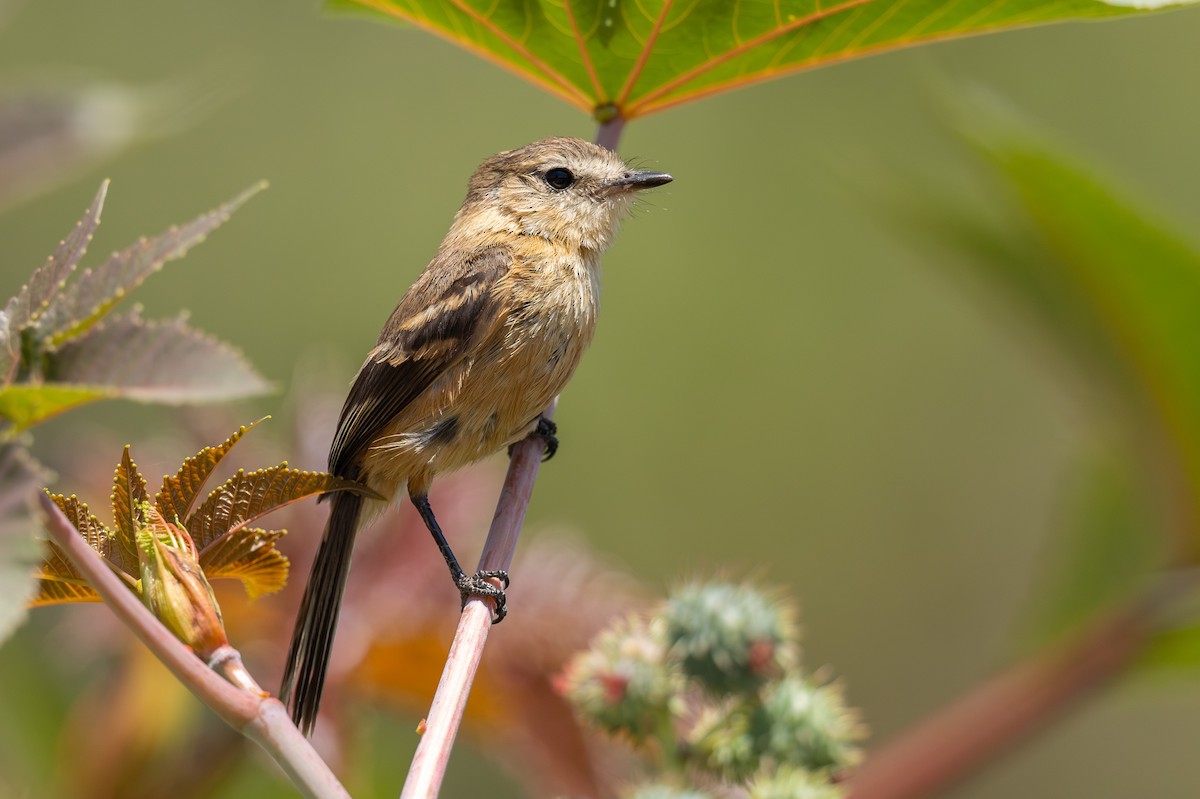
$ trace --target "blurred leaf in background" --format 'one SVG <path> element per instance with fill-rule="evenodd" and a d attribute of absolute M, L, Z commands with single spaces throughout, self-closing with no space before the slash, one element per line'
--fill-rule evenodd
<path fill-rule="evenodd" d="M 234 200 L 180 228 L 173 227 L 158 236 L 138 241 L 95 267 L 76 272 L 99 223 L 108 185 L 105 181 L 82 218 L 0 312 L 0 445 L 4 449 L 5 475 L 13 482 L 1 484 L 6 495 L 27 489 L 29 471 L 19 465 L 33 462 L 20 433 L 64 411 L 104 398 L 121 397 L 146 402 L 181 403 L 240 398 L 264 392 L 270 385 L 230 346 L 188 326 L 181 316 L 163 323 L 143 320 L 137 307 L 123 316 L 108 314 L 131 291 L 170 260 L 179 258 L 229 218 L 230 214 L 263 186 L 252 188 Z M 26 580 L 34 579 L 25 550 L 36 527 L 26 505 L 13 499 L 5 502 L 6 543 L 0 547 L 0 572 L 25 569 Z M 29 582 L 5 578 L 0 585 L 0 641 L 10 632 L 28 595 Z M 62 598 L 80 596 L 75 573 L 61 557 L 57 559 L 68 577 Z M 89 528 L 85 514 L 80 523 Z"/>
<path fill-rule="evenodd" d="M 1100 612 L 1114 608 L 1152 589 L 1166 563 L 1169 543 L 1162 518 L 1156 518 L 1145 495 L 1148 487 L 1128 461 L 1111 452 L 1095 456 L 1079 467 L 1075 482 L 1066 487 L 1072 490 L 1066 497 L 1057 539 L 1050 543 L 1040 576 L 1042 583 L 1029 602 L 1031 645 L 1044 645 L 1082 628 Z"/>
<path fill-rule="evenodd" d="M 1054 363 L 1075 370 L 1078 385 L 1087 387 L 1094 420 L 1111 444 L 1109 453 L 1085 460 L 1071 503 L 1072 519 L 1065 519 L 1049 560 L 1055 567 L 1033 609 L 1033 625 L 1042 640 L 1076 630 L 1102 611 L 1126 603 L 1164 583 L 1186 582 L 1170 570 L 1195 568 L 1200 550 L 1200 303 L 1200 249 L 1124 189 L 1118 188 L 998 99 L 976 92 L 959 109 L 964 135 L 999 180 L 1003 222 L 969 210 L 963 203 L 944 197 L 918 211 L 938 238 L 960 249 L 960 263 L 1000 289 L 1055 345 L 1061 358 Z M 1162 661 L 1168 648 L 1162 645 L 1156 658 Z"/>
<path fill-rule="evenodd" d="M 75 273 L 97 226 L 107 189 L 105 182 L 82 220 L 0 313 L 0 419 L 5 420 L 7 434 L 18 433 L 60 412 L 101 398 L 121 397 L 148 402 L 207 402 L 251 396 L 266 391 L 270 386 L 232 347 L 196 331 L 181 318 L 162 323 L 143 320 L 137 307 L 129 314 L 104 318 L 124 297 L 167 262 L 184 256 L 263 186 L 254 187 L 228 203 L 179 228 L 173 227 L 152 239 L 143 238 L 97 266 Z"/>
<path fill-rule="evenodd" d="M 1044 274 L 1056 310 L 1046 322 L 1074 333 L 1070 342 L 1083 362 L 1101 367 L 1109 387 L 1124 398 L 1136 416 L 1133 430 L 1142 453 L 1162 462 L 1149 464 L 1153 475 L 1170 479 L 1168 499 L 1173 500 L 1181 556 L 1200 551 L 1200 402 L 1200 249 L 1167 226 L 1161 214 L 1141 209 L 1123 190 L 1113 188 L 1060 149 L 1014 131 L 999 131 L 976 140 L 981 150 L 1009 182 L 1033 227 L 1033 241 L 1041 256 L 1024 267 Z M 1022 241 L 1015 233 L 1008 240 Z"/>
<path fill-rule="evenodd" d="M 31 576 L 39 556 L 39 546 L 31 532 L 32 516 L 30 504 L 33 492 L 50 477 L 45 469 L 32 458 L 22 445 L 11 442 L 0 442 L 0 641 L 6 640 L 16 626 L 24 617 L 23 609 L 33 587 Z"/>
<path fill-rule="evenodd" d="M 141 143 L 169 136 L 191 124 L 212 102 L 197 102 L 186 95 L 191 90 L 182 82 L 143 87 L 83 80 L 40 81 L 34 86 L 0 76 L 0 211 L 41 194 Z M 5 40 L 0 30 L 0 45 Z"/>

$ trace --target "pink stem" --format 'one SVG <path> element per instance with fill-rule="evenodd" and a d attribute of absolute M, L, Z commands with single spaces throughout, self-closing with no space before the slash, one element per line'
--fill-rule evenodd
<path fill-rule="evenodd" d="M 312 799 L 349 799 L 349 795 L 306 739 L 291 722 L 283 705 L 276 699 L 236 687 L 212 670 L 160 623 L 119 578 L 101 556 L 92 550 L 49 497 L 40 492 L 39 499 L 46 516 L 46 528 L 56 543 L 112 610 L 195 696 L 207 705 L 232 727 L 264 748 L 289 776 L 303 795 Z"/>
<path fill-rule="evenodd" d="M 1067 710 L 1124 673 L 1146 645 L 1152 632 L 1157 600 L 1153 599 L 1102 617 L 1076 637 L 1002 673 L 868 754 L 864 763 L 845 783 L 847 799 L 912 799 L 936 795 L 1009 750 L 1029 740 L 1031 734 L 1060 718 Z"/>
<path fill-rule="evenodd" d="M 434 799 L 438 795 L 472 684 L 478 668 L 492 623 L 492 607 L 489 601 L 477 598 L 466 602 L 409 771 L 401 795 L 401 799 Z M 479 570 L 508 570 L 512 562 L 521 528 L 532 494 L 544 449 L 544 440 L 532 435 L 515 445 L 495 513 L 479 563 Z M 599 126 L 595 142 L 615 152 L 625 121 L 619 116 Z M 548 420 L 552 420 L 557 404 L 556 398 L 542 414 Z"/>
<path fill-rule="evenodd" d="M 489 601 L 474 597 L 464 608 L 400 799 L 432 799 L 438 795 L 468 697 L 492 624 L 492 607 Z M 532 493 L 544 449 L 544 440 L 532 435 L 515 445 L 491 527 L 479 563 L 479 570 L 508 570 L 512 562 L 520 531 Z M 557 403 L 555 399 L 542 415 L 551 420 Z"/>

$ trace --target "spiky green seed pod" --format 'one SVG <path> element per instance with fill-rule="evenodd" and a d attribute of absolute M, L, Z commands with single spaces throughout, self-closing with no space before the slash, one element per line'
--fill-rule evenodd
<path fill-rule="evenodd" d="M 770 773 L 756 776 L 746 788 L 750 799 L 842 799 L 844 792 L 837 786 L 830 783 L 828 778 L 803 769 L 781 768 Z"/>
<path fill-rule="evenodd" d="M 755 742 L 755 749 L 762 759 L 783 766 L 796 766 L 813 770 L 845 768 L 858 762 L 861 756 L 857 743 L 866 735 L 856 711 L 846 706 L 840 687 L 836 685 L 814 685 L 799 677 L 788 677 L 768 687 L 763 693 L 761 705 L 756 708 L 750 720 L 750 734 Z"/>
<path fill-rule="evenodd" d="M 567 666 L 562 681 L 562 690 L 583 716 L 593 724 L 611 732 L 628 734 L 637 742 L 664 730 L 677 710 L 684 681 L 676 666 L 666 658 L 665 626 L 661 619 L 647 620 L 637 616 L 628 616 L 597 636 L 588 650 L 577 655 Z"/>
<path fill-rule="evenodd" d="M 685 751 L 697 766 L 727 780 L 743 781 L 766 768 L 789 768 L 814 770 L 837 770 L 856 763 L 860 757 L 857 743 L 864 735 L 855 711 L 846 707 L 837 686 L 814 686 L 799 677 L 788 677 L 765 688 L 761 697 L 709 709 L 703 713 L 685 736 Z"/>
<path fill-rule="evenodd" d="M 664 615 L 667 627 L 667 639 L 673 653 L 680 658 L 685 674 L 695 679 L 710 693 L 717 696 L 753 693 L 768 681 L 779 675 L 795 661 L 795 643 L 797 636 L 794 614 L 785 604 L 771 599 L 753 587 L 724 583 L 687 585 L 675 592 L 667 603 Z"/>
<path fill-rule="evenodd" d="M 634 787 L 622 795 L 627 799 L 714 799 L 712 794 L 689 788 L 682 788 L 660 783 L 653 783 Z"/>
<path fill-rule="evenodd" d="M 717 708 L 711 707 L 702 712 L 685 736 L 683 751 L 691 762 L 701 769 L 719 777 L 735 781 L 745 779 L 759 768 L 759 754 L 750 733 L 750 720 L 753 709 L 744 703 L 730 704 Z"/>

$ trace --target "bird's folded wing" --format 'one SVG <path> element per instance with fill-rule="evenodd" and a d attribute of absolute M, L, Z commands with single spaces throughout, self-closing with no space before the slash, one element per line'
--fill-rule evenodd
<path fill-rule="evenodd" d="M 504 247 L 484 249 L 452 270 L 427 269 L 423 276 L 443 276 L 440 286 L 420 278 L 400 302 L 385 327 L 376 346 L 360 370 L 346 399 L 330 454 L 330 472 L 342 476 L 359 480 L 356 466 L 364 449 L 410 404 L 441 375 L 468 355 L 472 345 L 488 332 L 502 314 L 501 301 L 494 288 L 512 265 L 511 253 Z"/>

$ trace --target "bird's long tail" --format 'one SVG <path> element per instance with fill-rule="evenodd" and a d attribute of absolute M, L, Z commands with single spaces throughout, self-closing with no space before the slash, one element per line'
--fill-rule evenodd
<path fill-rule="evenodd" d="M 343 594 L 350 565 L 351 555 L 364 498 L 352 492 L 338 492 L 330 496 L 332 506 L 326 529 L 311 570 L 291 642 L 280 693 L 281 700 L 289 706 L 292 718 L 306 736 L 310 733 L 316 720 L 329 663 Z"/>

